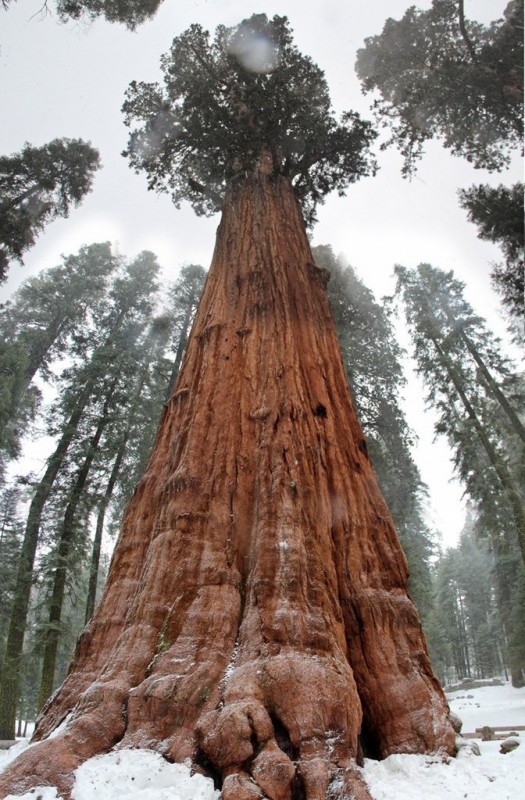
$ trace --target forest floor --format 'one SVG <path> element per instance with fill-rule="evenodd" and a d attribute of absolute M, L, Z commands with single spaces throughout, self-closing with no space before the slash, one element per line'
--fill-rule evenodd
<path fill-rule="evenodd" d="M 500 754 L 501 741 L 475 741 L 481 752 L 480 756 L 460 751 L 460 756 L 445 762 L 422 756 L 408 755 L 394 755 L 380 762 L 366 760 L 364 772 L 374 800 L 474 800 L 519 800 L 523 795 L 523 776 L 525 772 L 525 731 L 520 731 L 522 743 L 516 750 L 506 754 Z M 446 694 L 451 710 L 463 720 L 463 732 L 473 732 L 481 726 L 510 726 L 525 725 L 525 688 L 514 689 L 509 683 L 498 686 L 487 686 L 465 689 L 461 688 Z"/>
<path fill-rule="evenodd" d="M 416 755 L 394 755 L 381 762 L 366 760 L 364 774 L 374 800 L 510 800 L 515 800 L 522 796 L 525 767 L 525 732 L 521 731 L 522 744 L 512 752 L 500 754 L 500 741 L 477 741 L 481 756 L 462 751 L 458 757 L 447 761 Z M 184 765 L 168 763 L 157 754 L 142 750 L 123 750 L 96 757 L 87 762 L 77 771 L 73 800 L 202 800 L 219 800 L 221 794 L 214 790 L 211 782 L 199 775 L 190 776 L 189 769 Z M 525 725 L 525 688 L 515 689 L 507 683 L 499 686 L 484 686 L 466 689 L 460 688 L 447 694 L 451 708 L 463 721 L 463 730 L 469 733 L 482 726 L 502 726 Z M 53 787 L 36 787 L 33 791 L 20 795 L 10 795 L 4 800 L 59 800 Z M 0 769 L 29 744 L 23 739 L 7 752 L 0 752 Z"/>

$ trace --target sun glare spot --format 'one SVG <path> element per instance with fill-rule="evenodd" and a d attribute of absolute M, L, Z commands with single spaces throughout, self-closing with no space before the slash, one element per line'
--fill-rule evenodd
<path fill-rule="evenodd" d="M 264 74 L 268 74 L 272 72 L 277 68 L 279 61 L 279 54 L 277 45 L 266 34 L 240 27 L 229 42 L 229 52 L 235 56 L 243 68 L 249 71 Z"/>

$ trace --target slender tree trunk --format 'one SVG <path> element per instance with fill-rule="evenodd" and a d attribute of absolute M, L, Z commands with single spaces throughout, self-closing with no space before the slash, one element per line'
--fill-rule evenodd
<path fill-rule="evenodd" d="M 16 207 L 25 200 L 29 199 L 30 197 L 35 195 L 42 190 L 39 184 L 37 184 L 20 193 L 19 195 L 14 198 L 4 202 L 0 204 L 0 212 L 4 213 L 12 208 Z"/>
<path fill-rule="evenodd" d="M 118 479 L 132 429 L 137 420 L 139 414 L 137 409 L 146 381 L 151 359 L 155 348 L 155 336 L 150 333 L 149 346 L 143 367 L 135 384 L 130 403 L 131 410 L 128 414 L 128 418 L 114 462 L 105 492 L 100 504 L 98 513 L 90 566 L 90 573 L 85 615 L 85 624 L 87 625 L 92 616 L 95 607 L 101 547 L 106 512 Z"/>
<path fill-rule="evenodd" d="M 469 36 L 467 32 L 465 19 L 464 8 L 464 0 L 459 0 L 458 4 L 459 20 L 459 25 L 461 34 L 473 62 L 477 64 L 477 56 L 475 47 Z"/>
<path fill-rule="evenodd" d="M 129 437 L 129 429 L 126 429 L 113 464 L 112 470 L 103 496 L 98 509 L 95 534 L 90 563 L 88 591 L 86 603 L 85 618 L 86 626 L 93 614 L 95 607 L 102 540 L 106 513 L 115 487 L 116 482 L 119 476 Z"/>
<path fill-rule="evenodd" d="M 460 335 L 466 347 L 478 366 L 486 382 L 487 388 L 508 418 L 516 435 L 525 443 L 525 428 L 521 422 L 516 412 L 503 393 L 487 368 L 480 354 L 474 344 L 461 328 Z"/>
<path fill-rule="evenodd" d="M 18 410 L 29 387 L 35 375 L 41 367 L 49 350 L 63 330 L 68 319 L 56 317 L 33 345 L 27 354 L 27 360 L 25 368 L 13 385 L 9 402 L 9 410 L 6 416 L 6 422 L 0 428 L 0 441 L 3 440 L 6 428 L 16 419 Z"/>
<path fill-rule="evenodd" d="M 66 730 L 30 749 L 0 775 L 0 791 L 54 783 L 68 798 L 75 766 L 114 745 L 154 748 L 176 762 L 188 758 L 222 783 L 222 800 L 242 800 L 263 794 L 271 800 L 370 798 L 355 765 L 363 752 L 382 757 L 395 752 L 454 752 L 454 733 L 448 721 L 446 701 L 431 668 L 417 613 L 406 592 L 407 568 L 390 516 L 380 494 L 350 398 L 325 291 L 326 272 L 314 266 L 300 210 L 288 180 L 256 174 L 230 189 L 218 234 L 214 257 L 177 384 L 165 412 L 148 466 L 127 509 L 103 598 L 79 642 L 67 679 L 43 711 L 34 739 L 42 740 L 72 711 Z"/>
<path fill-rule="evenodd" d="M 13 604 L 11 611 L 6 650 L 0 680 L 0 739 L 9 739 L 14 738 L 15 723 L 20 681 L 20 669 L 33 575 L 33 569 L 39 537 L 42 512 L 69 447 L 75 435 L 84 410 L 89 400 L 94 384 L 89 380 L 80 392 L 74 409 L 54 452 L 48 461 L 46 471 L 36 488 L 29 510 L 19 562 Z"/>
<path fill-rule="evenodd" d="M 166 395 L 166 399 L 169 399 L 173 391 L 180 368 L 183 356 L 186 348 L 188 335 L 190 324 L 194 314 L 194 304 L 195 300 L 193 297 L 188 306 L 182 326 L 176 353 L 169 381 Z"/>
<path fill-rule="evenodd" d="M 485 380 L 487 389 L 501 408 L 507 417 L 516 435 L 525 443 L 525 428 L 516 412 L 492 376 L 476 346 L 464 330 L 463 324 L 456 319 L 446 306 L 444 310 L 453 332 L 457 334 L 476 363 Z M 431 298 L 427 294 L 425 301 L 427 313 L 430 319 Z"/>
<path fill-rule="evenodd" d="M 525 564 L 525 510 L 519 492 L 505 463 L 493 445 L 465 392 L 453 364 L 441 345 L 437 334 L 429 324 L 429 336 L 433 343 L 439 358 L 448 373 L 465 409 L 467 416 L 480 440 L 490 462 L 498 478 L 510 505 L 515 522 L 517 537 L 523 563 Z"/>
<path fill-rule="evenodd" d="M 69 497 L 58 538 L 57 563 L 54 574 L 53 585 L 49 610 L 48 626 L 44 638 L 44 645 L 41 680 L 38 703 L 39 711 L 52 693 L 56 667 L 56 663 L 60 633 L 60 627 L 67 577 L 69 569 L 69 559 L 74 538 L 77 512 L 102 435 L 109 421 L 109 404 L 118 382 L 118 378 L 113 381 L 95 432 L 89 444 L 88 452 L 80 469 Z"/>

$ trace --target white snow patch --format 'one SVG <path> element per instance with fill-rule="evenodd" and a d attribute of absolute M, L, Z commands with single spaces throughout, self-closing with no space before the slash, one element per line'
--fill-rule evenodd
<path fill-rule="evenodd" d="M 36 800 L 37 797 L 40 800 L 62 800 L 62 798 L 57 795 L 57 791 L 55 787 L 43 786 L 39 786 L 22 795 L 11 795 L 6 796 L 5 800 Z"/>
<path fill-rule="evenodd" d="M 149 750 L 136 749 L 115 751 L 92 758 L 80 766 L 75 773 L 75 782 L 72 794 L 73 800 L 140 800 L 217 800 L 221 794 L 213 787 L 213 781 L 199 774 L 192 775 L 188 764 L 173 764 L 168 762 L 157 753 Z M 33 800 L 40 795 L 43 800 L 60 800 L 55 787 L 37 787 L 22 795 L 10 795 L 4 800 Z"/>
<path fill-rule="evenodd" d="M 364 775 L 374 800 L 457 800 L 515 800 L 523 796 L 523 775 L 525 771 L 525 736 L 521 736 L 522 745 L 509 754 L 499 754 L 500 741 L 484 742 L 477 740 L 482 756 L 462 752 L 460 757 L 443 761 L 435 758 L 413 755 L 393 755 L 381 762 L 365 760 Z M 447 695 L 451 708 L 463 721 L 463 729 L 468 732 L 484 725 L 525 725 L 525 688 L 515 689 L 506 683 L 504 686 L 482 687 L 470 690 L 463 690 Z"/>
<path fill-rule="evenodd" d="M 477 727 L 503 725 L 525 725 L 525 687 L 518 689 L 512 687 L 509 682 L 501 686 L 487 686 L 469 690 L 462 689 L 446 694 L 451 710 L 460 717 L 463 722 L 463 730 L 467 732 L 474 731 Z M 521 738 L 525 738 L 524 731 Z"/>
<path fill-rule="evenodd" d="M 230 661 L 226 669 L 221 682 L 221 688 L 223 691 L 228 681 L 235 670 L 236 661 L 238 656 L 239 650 L 239 640 L 237 637 L 232 653 Z"/>
<path fill-rule="evenodd" d="M 72 717 L 72 712 L 70 712 L 65 718 L 47 737 L 48 740 L 56 737 L 62 733 L 66 729 L 68 724 Z"/>
<path fill-rule="evenodd" d="M 214 790 L 212 781 L 198 774 L 191 775 L 189 767 L 184 764 L 170 764 L 156 752 L 145 750 L 122 750 L 95 757 L 81 765 L 76 772 L 75 786 L 72 794 L 73 800 L 118 800 L 214 800 L 220 793 Z"/>
<path fill-rule="evenodd" d="M 23 751 L 32 746 L 29 742 L 29 739 L 22 739 L 10 748 L 7 750 L 0 750 L 0 771 L 2 771 L 5 767 L 19 756 Z"/>

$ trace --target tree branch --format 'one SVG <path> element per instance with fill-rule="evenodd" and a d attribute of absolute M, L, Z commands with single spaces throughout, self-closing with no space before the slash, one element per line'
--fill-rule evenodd
<path fill-rule="evenodd" d="M 222 206 L 224 198 L 209 187 L 202 184 L 190 177 L 188 179 L 188 183 L 191 189 L 211 199 L 220 209 Z"/>
<path fill-rule="evenodd" d="M 460 32 L 470 54 L 473 61 L 477 63 L 477 56 L 474 44 L 469 37 L 466 28 L 464 8 L 464 0 L 458 0 L 459 22 Z"/>

